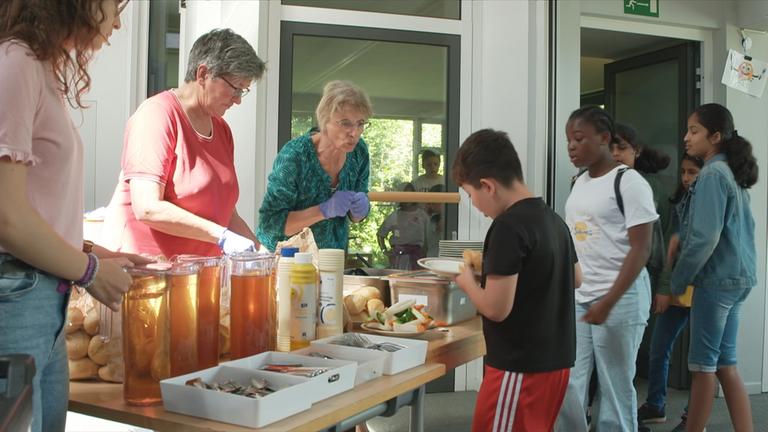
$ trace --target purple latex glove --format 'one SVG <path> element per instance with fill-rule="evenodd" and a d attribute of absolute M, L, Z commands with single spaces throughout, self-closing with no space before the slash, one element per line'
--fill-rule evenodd
<path fill-rule="evenodd" d="M 224 253 L 228 255 L 246 251 L 255 251 L 255 245 L 253 241 L 229 230 L 230 229 L 225 229 L 218 241 L 218 245 L 222 249 Z"/>
<path fill-rule="evenodd" d="M 352 219 L 361 220 L 367 216 L 370 210 L 370 205 L 369 200 L 366 193 L 362 192 L 356 192 L 353 196 L 351 203 L 350 212 Z"/>
<path fill-rule="evenodd" d="M 331 197 L 331 198 L 319 205 L 321 212 L 325 218 L 344 217 L 349 212 L 354 194 L 352 191 L 336 191 Z"/>

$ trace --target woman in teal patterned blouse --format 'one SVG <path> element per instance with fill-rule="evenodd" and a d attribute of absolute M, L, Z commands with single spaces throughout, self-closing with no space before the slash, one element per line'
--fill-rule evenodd
<path fill-rule="evenodd" d="M 268 186 L 260 211 L 260 218 L 257 236 L 260 242 L 273 252 L 277 243 L 297 233 L 305 227 L 311 227 L 318 248 L 334 248 L 346 250 L 350 220 L 356 223 L 366 217 L 371 207 L 367 196 L 369 185 L 369 159 L 368 148 L 361 135 L 372 114 L 371 103 L 363 90 L 350 82 L 333 81 L 326 84 L 316 111 L 319 126 L 288 142 L 278 153 L 268 180 Z"/>

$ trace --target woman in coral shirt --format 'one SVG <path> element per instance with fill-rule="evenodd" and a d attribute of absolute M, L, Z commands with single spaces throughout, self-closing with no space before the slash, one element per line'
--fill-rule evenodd
<path fill-rule="evenodd" d="M 206 33 L 196 41 L 191 50 L 184 84 L 177 89 L 168 90 L 150 98 L 141 104 L 129 121 L 126 128 L 119 181 L 109 206 L 102 234 L 102 243 L 116 250 L 170 258 L 177 254 L 215 255 L 253 250 L 257 244 L 256 237 L 235 209 L 239 191 L 234 164 L 234 146 L 231 130 L 222 117 L 233 104 L 240 104 L 253 81 L 262 77 L 264 63 L 245 39 L 226 28 Z"/>

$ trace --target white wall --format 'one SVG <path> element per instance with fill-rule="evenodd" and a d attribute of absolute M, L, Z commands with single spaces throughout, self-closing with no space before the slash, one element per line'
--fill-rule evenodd
<path fill-rule="evenodd" d="M 108 204 L 118 180 L 124 125 L 135 106 L 134 96 L 137 86 L 144 82 L 136 73 L 137 68 L 135 63 L 136 55 L 141 49 L 141 39 L 138 33 L 139 7 L 137 2 L 131 2 L 121 16 L 122 28 L 115 31 L 110 39 L 110 46 L 104 46 L 96 55 L 89 69 L 92 80 L 91 90 L 83 99 L 89 108 L 82 110 L 71 110 L 71 116 L 83 139 L 85 150 L 85 210 L 91 210 Z"/>

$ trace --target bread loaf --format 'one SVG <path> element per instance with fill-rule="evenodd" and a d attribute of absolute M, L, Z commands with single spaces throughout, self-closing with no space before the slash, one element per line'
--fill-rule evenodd
<path fill-rule="evenodd" d="M 90 339 L 88 335 L 82 331 L 78 331 L 74 333 L 66 335 L 66 342 L 68 358 L 71 360 L 75 360 L 80 359 L 86 356 L 88 352 L 88 347 Z"/>
<path fill-rule="evenodd" d="M 344 303 L 346 307 L 350 314 L 354 315 L 359 314 L 364 311 L 366 306 L 367 300 L 364 296 L 357 294 L 353 293 L 344 297 Z"/>
<path fill-rule="evenodd" d="M 373 286 L 364 286 L 352 292 L 352 294 L 357 294 L 365 297 L 367 301 L 371 299 L 377 299 L 381 300 L 382 296 L 380 290 Z"/>
<path fill-rule="evenodd" d="M 115 362 L 109 361 L 107 365 L 103 366 L 98 369 L 98 376 L 101 380 L 120 383 L 124 381 L 124 368 L 122 362 L 115 361 Z"/>
<path fill-rule="evenodd" d="M 87 379 L 97 377 L 99 366 L 88 357 L 77 359 L 75 360 L 69 359 L 69 371 L 70 379 L 76 380 L 79 379 Z"/>
<path fill-rule="evenodd" d="M 371 317 L 375 317 L 375 312 L 384 312 L 385 306 L 383 302 L 380 299 L 374 298 L 367 301 L 366 308 L 368 313 Z"/>
<path fill-rule="evenodd" d="M 474 271 L 478 273 L 482 272 L 482 252 L 474 250 L 467 250 L 469 249 L 463 251 L 463 257 L 465 265 L 472 267 Z"/>
<path fill-rule="evenodd" d="M 83 327 L 88 334 L 92 336 L 97 334 L 99 330 L 99 314 L 96 306 L 88 311 L 83 322 Z"/>
<path fill-rule="evenodd" d="M 82 311 L 79 307 L 69 307 L 67 315 L 67 321 L 65 325 L 65 330 L 67 334 L 73 333 L 82 328 L 83 323 L 84 319 L 84 315 Z"/>

